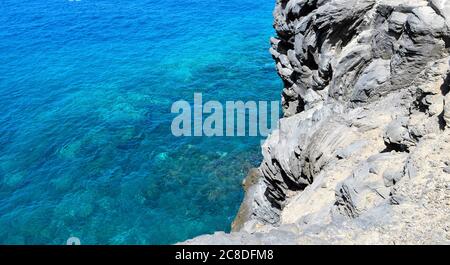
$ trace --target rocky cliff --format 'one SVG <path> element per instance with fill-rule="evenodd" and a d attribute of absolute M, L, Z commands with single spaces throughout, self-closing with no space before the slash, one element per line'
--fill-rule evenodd
<path fill-rule="evenodd" d="M 277 0 L 274 14 L 277 37 L 271 39 L 271 51 L 284 86 L 282 94 L 284 115 L 279 127 L 262 146 L 264 159 L 259 168 L 251 172 L 245 182 L 246 195 L 230 235 L 220 232 L 213 235 L 202 236 L 186 242 L 192 244 L 326 244 L 330 243 L 347 244 L 450 244 L 450 92 L 449 52 L 450 48 L 450 0 Z"/>

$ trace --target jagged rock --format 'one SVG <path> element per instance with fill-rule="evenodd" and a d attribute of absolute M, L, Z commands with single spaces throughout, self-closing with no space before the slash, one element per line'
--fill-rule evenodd
<path fill-rule="evenodd" d="M 450 197 L 450 176 L 448 168 L 450 159 L 450 55 L 450 0 L 277 0 L 274 12 L 274 27 L 278 36 L 271 39 L 271 52 L 276 63 L 278 72 L 285 85 L 282 95 L 282 104 L 285 117 L 280 122 L 280 128 L 271 135 L 262 146 L 263 160 L 259 168 L 260 178 L 247 191 L 238 219 L 239 226 L 233 233 L 199 237 L 187 243 L 292 244 L 356 244 L 424 244 L 449 243 Z"/>
<path fill-rule="evenodd" d="M 447 127 L 450 127 L 450 94 L 447 94 L 445 98 L 445 105 L 443 115 L 444 120 Z"/>
<path fill-rule="evenodd" d="M 409 131 L 407 126 L 408 122 L 408 117 L 399 117 L 390 123 L 386 128 L 384 136 L 384 140 L 388 149 L 396 149 L 400 151 L 408 151 L 409 147 L 415 145 L 415 142 Z"/>
<path fill-rule="evenodd" d="M 436 12 L 437 13 L 445 19 L 447 30 L 450 30 L 450 1 L 448 0 L 431 0 L 430 3 L 430 5 Z"/>

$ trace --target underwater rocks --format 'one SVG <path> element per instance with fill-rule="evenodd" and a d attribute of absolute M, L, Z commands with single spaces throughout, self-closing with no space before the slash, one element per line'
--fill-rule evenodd
<path fill-rule="evenodd" d="M 450 74 L 449 70 L 450 32 L 450 0 L 277 0 L 274 14 L 277 37 L 271 39 L 271 51 L 284 86 L 282 94 L 284 116 L 277 131 L 273 132 L 262 146 L 263 160 L 258 170 L 252 172 L 252 185 L 246 188 L 246 196 L 231 234 L 220 233 L 196 238 L 186 243 L 293 244 L 450 244 L 450 238 L 450 117 Z"/>

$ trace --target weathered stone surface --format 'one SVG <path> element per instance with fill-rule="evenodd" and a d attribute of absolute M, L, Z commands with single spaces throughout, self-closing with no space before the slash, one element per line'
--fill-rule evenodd
<path fill-rule="evenodd" d="M 263 160 L 259 168 L 260 176 L 247 192 L 233 233 L 199 237 L 186 243 L 291 244 L 405 244 L 418 243 L 423 244 L 450 243 L 450 171 L 450 92 L 449 52 L 450 46 L 450 0 L 366 0 L 277 0 L 274 13 L 277 38 L 271 38 L 271 52 L 276 63 L 278 72 L 285 85 L 282 95 L 285 118 L 281 120 L 279 130 L 275 131 L 262 146 Z"/>

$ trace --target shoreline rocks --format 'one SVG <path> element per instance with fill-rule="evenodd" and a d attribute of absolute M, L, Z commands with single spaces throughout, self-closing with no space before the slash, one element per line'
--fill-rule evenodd
<path fill-rule="evenodd" d="M 274 27 L 278 36 L 271 39 L 271 51 L 284 86 L 282 97 L 284 116 L 279 127 L 262 146 L 263 160 L 258 170 L 253 171 L 246 182 L 246 196 L 233 226 L 233 232 L 198 237 L 185 243 L 294 244 L 450 244 L 450 177 L 448 166 L 450 159 L 450 66 L 450 0 L 277 0 L 274 12 Z"/>

